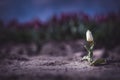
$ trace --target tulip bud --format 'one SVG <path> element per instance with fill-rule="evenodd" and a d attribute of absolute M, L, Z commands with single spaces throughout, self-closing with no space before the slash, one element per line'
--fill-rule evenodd
<path fill-rule="evenodd" d="M 87 30 L 86 35 L 86 40 L 89 42 L 93 42 L 93 38 L 92 34 L 90 30 Z"/>

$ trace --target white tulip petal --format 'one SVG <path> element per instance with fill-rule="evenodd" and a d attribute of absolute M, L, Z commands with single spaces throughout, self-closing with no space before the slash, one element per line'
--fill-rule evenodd
<path fill-rule="evenodd" d="M 93 41 L 93 37 L 91 31 L 89 30 L 87 30 L 86 35 L 86 39 L 88 42 L 92 42 Z"/>

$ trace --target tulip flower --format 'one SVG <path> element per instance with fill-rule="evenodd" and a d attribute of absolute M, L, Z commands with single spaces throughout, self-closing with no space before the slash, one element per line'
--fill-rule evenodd
<path fill-rule="evenodd" d="M 92 34 L 90 30 L 87 30 L 86 35 L 86 40 L 88 43 L 88 44 L 84 46 L 88 53 L 88 55 L 83 57 L 82 61 L 83 60 L 86 60 L 90 62 L 91 64 L 93 60 L 93 53 L 94 43 Z"/>
<path fill-rule="evenodd" d="M 94 42 L 92 34 L 90 30 L 87 30 L 86 35 L 86 40 L 88 43 L 88 44 L 84 46 L 88 53 L 88 55 L 83 57 L 82 60 L 87 60 L 90 64 L 91 65 L 102 64 L 106 63 L 106 60 L 104 59 L 100 59 L 94 60 L 93 58 L 93 54 Z"/>

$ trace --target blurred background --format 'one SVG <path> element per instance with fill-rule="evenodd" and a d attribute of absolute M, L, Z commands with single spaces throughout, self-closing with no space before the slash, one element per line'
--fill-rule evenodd
<path fill-rule="evenodd" d="M 42 41 L 57 40 L 64 40 L 85 39 L 85 33 L 87 29 L 90 29 L 94 35 L 95 41 L 98 45 L 100 42 L 100 44 L 108 47 L 112 47 L 120 44 L 120 36 L 119 38 L 120 33 L 120 29 L 119 24 L 120 26 L 120 1 L 118 0 L 69 0 L 0 0 L 0 43 L 3 44 L 9 42 L 14 42 L 18 43 L 20 42 L 24 43 L 29 42 L 34 42 L 41 43 Z"/>

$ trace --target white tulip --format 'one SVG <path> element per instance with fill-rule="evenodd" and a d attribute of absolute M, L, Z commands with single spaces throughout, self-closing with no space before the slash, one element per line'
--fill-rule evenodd
<path fill-rule="evenodd" d="M 91 31 L 89 30 L 87 30 L 86 35 L 86 39 L 88 42 L 92 42 L 93 41 L 93 37 Z"/>

